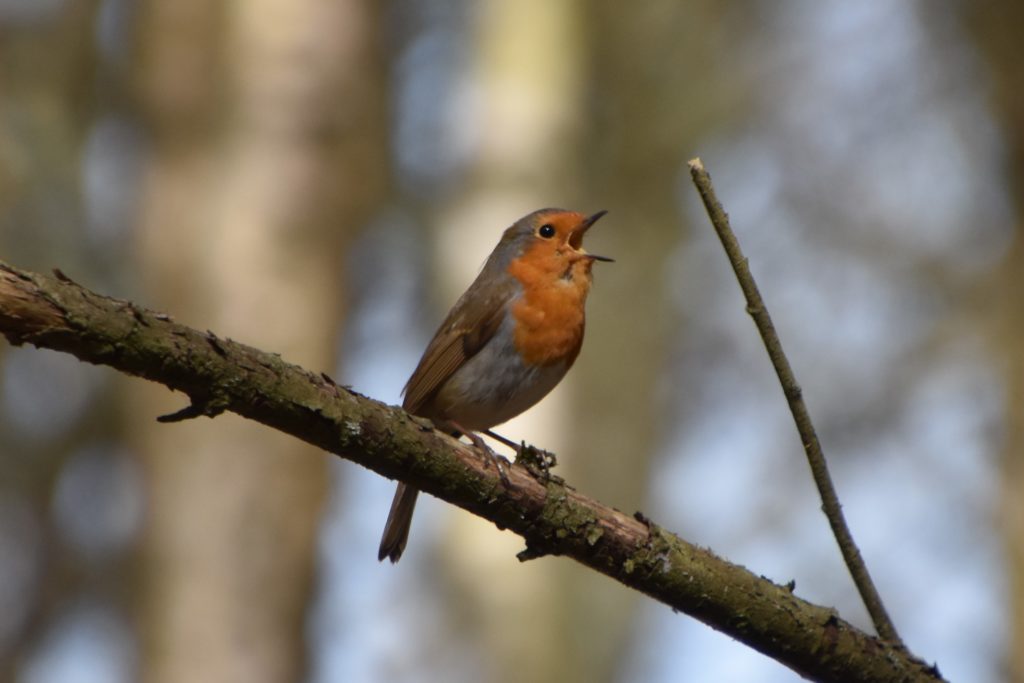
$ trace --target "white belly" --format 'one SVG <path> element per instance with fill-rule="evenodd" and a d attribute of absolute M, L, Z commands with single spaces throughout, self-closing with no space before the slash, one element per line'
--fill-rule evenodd
<path fill-rule="evenodd" d="M 439 391 L 434 402 L 438 418 L 453 420 L 466 429 L 477 431 L 490 428 L 511 419 L 534 405 L 550 392 L 566 374 L 568 367 L 565 362 L 544 366 L 527 366 L 513 347 L 510 325 L 503 325 L 481 351 L 456 371 Z"/>

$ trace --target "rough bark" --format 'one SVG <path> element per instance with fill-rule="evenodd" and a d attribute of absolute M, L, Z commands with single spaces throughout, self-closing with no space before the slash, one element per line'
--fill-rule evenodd
<path fill-rule="evenodd" d="M 975 45 L 986 64 L 994 115 L 1001 124 L 1004 138 L 1005 183 L 1014 209 L 1014 239 L 993 276 L 983 281 L 964 308 L 965 325 L 978 325 L 989 340 L 1006 387 L 1000 481 L 1001 488 L 1000 515 L 1008 587 L 1007 608 L 1009 619 L 1005 644 L 1007 680 L 1024 680 L 1024 494 L 1024 348 L 1024 310 L 1019 296 L 1024 282 L 1024 104 L 1020 87 L 1024 73 L 1024 64 L 1020 57 L 1020 27 L 1024 17 L 1024 5 L 1006 0 L 1001 2 L 965 3 L 967 25 L 974 33 Z"/>

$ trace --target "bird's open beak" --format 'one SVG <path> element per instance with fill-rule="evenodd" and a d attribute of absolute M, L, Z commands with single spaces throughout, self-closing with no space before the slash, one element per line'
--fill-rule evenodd
<path fill-rule="evenodd" d="M 596 222 L 608 212 L 605 210 L 601 210 L 586 218 L 573 233 L 570 239 L 570 244 L 578 250 L 582 250 L 582 240 L 584 235 L 590 228 Z M 585 253 L 586 257 L 596 261 L 613 262 L 613 258 Z"/>

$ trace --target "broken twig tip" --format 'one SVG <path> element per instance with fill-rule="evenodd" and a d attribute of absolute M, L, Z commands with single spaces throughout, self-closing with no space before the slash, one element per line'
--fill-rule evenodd
<path fill-rule="evenodd" d="M 175 412 L 158 416 L 156 420 L 161 423 L 170 423 L 179 422 L 199 417 L 205 414 L 203 410 L 195 404 L 191 404 Z"/>
<path fill-rule="evenodd" d="M 198 399 L 192 398 L 192 402 L 187 406 L 173 413 L 157 416 L 157 421 L 161 423 L 170 423 L 179 422 L 204 416 L 209 417 L 216 417 L 225 411 L 227 403 L 223 401 L 204 399 Z"/>

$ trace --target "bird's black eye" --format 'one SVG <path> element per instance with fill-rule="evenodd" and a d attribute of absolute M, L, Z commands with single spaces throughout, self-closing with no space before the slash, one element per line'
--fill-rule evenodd
<path fill-rule="evenodd" d="M 538 230 L 538 234 L 543 238 L 548 239 L 554 237 L 556 233 L 554 226 L 550 224 L 543 224 Z"/>

